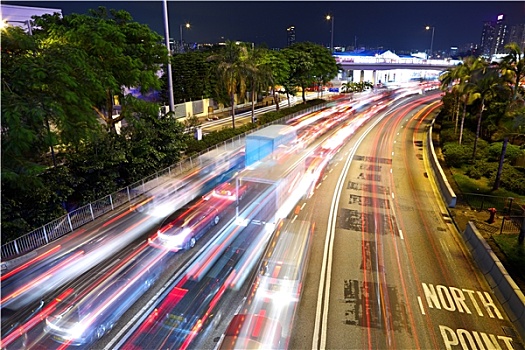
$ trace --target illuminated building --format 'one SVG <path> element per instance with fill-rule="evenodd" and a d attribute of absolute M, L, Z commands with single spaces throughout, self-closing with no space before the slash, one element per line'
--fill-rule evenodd
<path fill-rule="evenodd" d="M 505 22 L 505 16 L 501 14 L 497 16 L 497 21 L 486 21 L 483 23 L 483 27 L 480 46 L 480 54 L 487 57 L 491 57 L 492 55 L 499 54 L 504 52 L 504 46 L 506 42 L 505 40 L 507 32 L 507 25 L 503 22 Z"/>
<path fill-rule="evenodd" d="M 293 26 L 289 26 L 291 27 L 287 28 L 287 46 L 290 46 L 295 43 L 295 27 Z"/>

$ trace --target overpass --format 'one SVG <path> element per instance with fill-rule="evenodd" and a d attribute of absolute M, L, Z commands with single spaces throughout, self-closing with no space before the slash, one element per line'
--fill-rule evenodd
<path fill-rule="evenodd" d="M 344 69 L 338 78 L 340 81 L 369 81 L 374 84 L 381 83 L 403 83 L 422 78 L 427 79 L 435 79 L 441 72 L 462 62 L 461 60 L 443 59 L 424 59 L 419 57 L 407 55 L 397 55 L 389 50 L 383 51 L 337 52 L 333 54 L 334 59 Z"/>
<path fill-rule="evenodd" d="M 455 65 L 450 63 L 450 61 L 440 60 L 424 60 L 427 62 L 414 62 L 410 63 L 406 62 L 385 62 L 378 58 L 376 62 L 346 62 L 348 61 L 339 62 L 343 69 L 348 70 L 389 70 L 402 69 L 425 70 L 435 70 L 442 71 Z"/>

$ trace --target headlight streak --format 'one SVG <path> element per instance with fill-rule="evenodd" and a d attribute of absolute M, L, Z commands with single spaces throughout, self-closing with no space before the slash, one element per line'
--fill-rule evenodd
<path fill-rule="evenodd" d="M 4 274 L 0 277 L 0 281 L 4 281 L 4 280 L 25 269 L 37 262 L 44 259 L 49 256 L 53 255 L 54 254 L 61 249 L 61 245 L 58 245 L 39 255 L 25 263 L 10 271 Z"/>

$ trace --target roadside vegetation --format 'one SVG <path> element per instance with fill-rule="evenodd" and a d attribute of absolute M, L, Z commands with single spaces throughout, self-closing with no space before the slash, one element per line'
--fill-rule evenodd
<path fill-rule="evenodd" d="M 514 220 L 517 226 L 521 226 L 521 231 L 511 234 L 492 234 L 489 242 L 501 252 L 506 267 L 525 282 L 525 250 L 523 242 L 525 234 L 525 156 L 525 89 L 523 82 L 525 75 L 525 61 L 524 54 L 516 43 L 511 43 L 506 46 L 508 54 L 500 63 L 491 63 L 475 57 L 466 57 L 461 65 L 448 69 L 440 78 L 441 87 L 445 92 L 443 99 L 443 108 L 437 120 L 440 131 L 440 142 L 444 157 L 462 198 L 475 210 L 486 210 L 495 207 L 499 215 Z"/>
<path fill-rule="evenodd" d="M 287 99 L 302 91 L 303 104 L 288 109 L 290 114 L 298 108 L 307 108 L 318 101 L 306 101 L 304 93 L 307 87 L 325 85 L 337 75 L 338 67 L 329 50 L 313 43 L 300 42 L 277 52 L 243 43 L 227 42 L 225 46 L 213 47 L 203 51 L 169 55 L 161 36 L 133 20 L 129 13 L 100 7 L 85 14 L 34 16 L 32 36 L 17 27 L 7 27 L 1 31 L 1 114 L 1 186 L 1 221 L 2 243 L 15 239 L 77 208 L 111 193 L 178 162 L 183 157 L 255 127 L 255 122 L 235 129 L 235 105 L 251 103 L 253 119 L 256 102 L 264 98 Z M 171 113 L 160 113 L 161 106 L 168 105 L 167 82 L 166 65 L 171 59 L 174 99 L 175 103 L 211 98 L 231 111 L 232 128 L 205 136 L 202 141 L 195 141 L 191 133 L 186 133 L 188 126 L 176 120 Z M 280 118 L 279 104 L 275 102 L 276 110 L 258 119 L 258 124 Z M 139 89 L 143 98 L 127 92 Z"/>

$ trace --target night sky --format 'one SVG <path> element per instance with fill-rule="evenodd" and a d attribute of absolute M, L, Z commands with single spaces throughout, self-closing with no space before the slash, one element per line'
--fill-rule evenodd
<path fill-rule="evenodd" d="M 296 30 L 296 41 L 309 41 L 329 46 L 331 25 L 324 17 L 328 14 L 334 15 L 334 46 L 353 45 L 356 38 L 358 46 L 375 47 L 403 51 L 428 50 L 431 42 L 431 31 L 425 30 L 425 24 L 435 27 L 433 48 L 447 50 L 452 46 L 461 46 L 467 43 L 479 44 L 483 21 L 494 20 L 498 14 L 505 14 L 507 24 L 525 23 L 525 1 L 264 1 L 168 1 L 170 36 L 176 40 L 180 39 L 180 25 L 187 22 L 191 23 L 191 29 L 183 31 L 185 42 L 213 43 L 226 40 L 240 40 L 257 44 L 266 43 L 269 48 L 286 47 L 286 28 L 293 25 Z M 88 9 L 100 6 L 129 11 L 135 21 L 146 24 L 153 30 L 164 36 L 163 1 L 2 1 L 3 4 L 57 8 L 65 15 L 72 13 L 86 13 Z"/>

